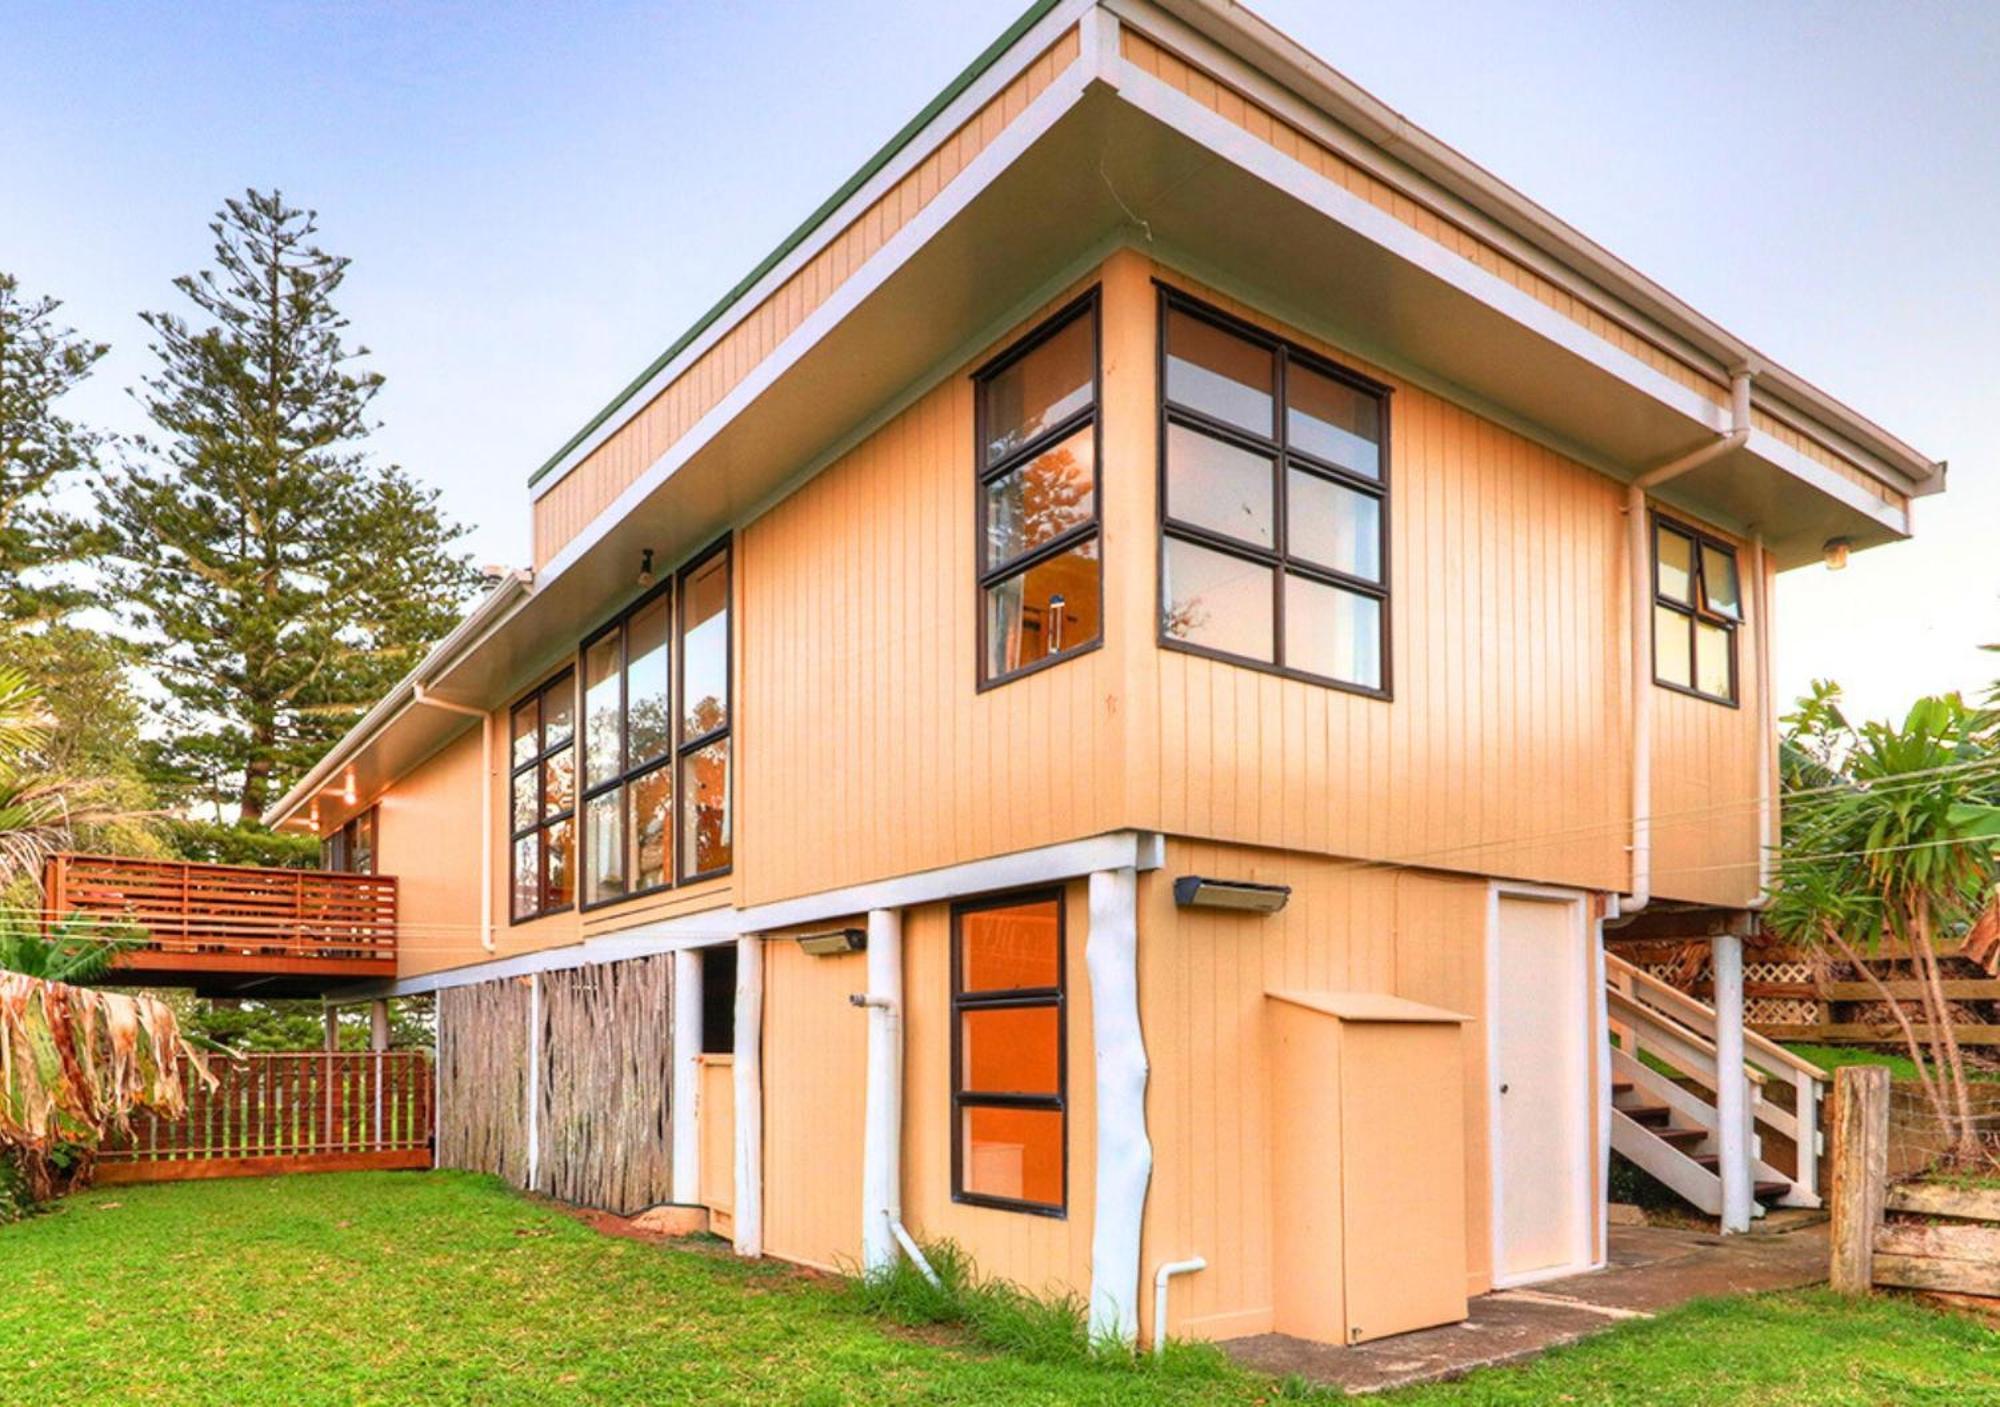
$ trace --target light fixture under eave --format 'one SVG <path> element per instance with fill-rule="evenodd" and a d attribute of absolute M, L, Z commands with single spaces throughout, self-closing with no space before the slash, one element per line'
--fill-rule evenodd
<path fill-rule="evenodd" d="M 649 587 L 655 583 L 655 576 L 653 566 L 654 554 L 652 548 L 642 549 L 642 560 L 641 567 L 636 579 L 636 584 L 641 588 Z"/>
<path fill-rule="evenodd" d="M 802 952 L 815 957 L 837 956 L 866 950 L 866 931 L 858 928 L 845 928 L 830 931 L 798 935 L 797 941 Z"/>
<path fill-rule="evenodd" d="M 1851 547 L 1850 539 L 1844 537 L 1836 537 L 1827 540 L 1823 545 L 1823 560 L 1827 569 L 1835 571 L 1844 569 L 1847 564 Z"/>
<path fill-rule="evenodd" d="M 1174 895 L 1177 906 L 1211 908 L 1262 913 L 1274 913 L 1286 907 L 1291 891 L 1291 886 L 1215 879 L 1196 876 L 1181 876 L 1174 881 Z"/>
<path fill-rule="evenodd" d="M 352 805 L 357 801 L 357 790 L 354 772 L 351 768 L 346 772 L 342 795 L 344 803 Z"/>

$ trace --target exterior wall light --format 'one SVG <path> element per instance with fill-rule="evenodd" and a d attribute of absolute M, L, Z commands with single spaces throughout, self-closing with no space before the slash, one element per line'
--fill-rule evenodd
<path fill-rule="evenodd" d="M 1262 913 L 1274 913 L 1286 907 L 1291 891 L 1290 886 L 1239 881 L 1229 881 L 1183 875 L 1174 881 L 1174 895 L 1177 906 L 1213 908 Z"/>
<path fill-rule="evenodd" d="M 1828 570 L 1839 571 L 1847 565 L 1851 544 L 1847 537 L 1836 537 L 1827 540 L 1823 546 L 1823 561 Z"/>
<path fill-rule="evenodd" d="M 799 935 L 797 941 L 802 952 L 815 957 L 829 957 L 864 951 L 867 944 L 866 930 L 855 928 L 845 928 L 837 930 Z"/>

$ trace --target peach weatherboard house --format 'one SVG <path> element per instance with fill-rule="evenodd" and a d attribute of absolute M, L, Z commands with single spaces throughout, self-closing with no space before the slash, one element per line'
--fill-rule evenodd
<path fill-rule="evenodd" d="M 1739 944 L 1775 823 L 1769 637 L 1774 573 L 1909 536 L 1912 499 L 1942 488 L 1942 467 L 1730 335 L 1236 6 L 1215 0 L 1043 0 L 529 480 L 535 564 L 506 578 L 267 818 L 369 853 L 400 890 L 395 977 L 337 995 L 439 994 L 439 1159 L 622 1212 L 679 1203 L 757 1256 L 872 1269 L 949 1236 L 988 1274 L 1086 1296 L 1099 1334 L 1361 1340 L 1463 1317 L 1468 1295 L 1602 1263 L 1607 1149 L 1615 1145 L 1737 1230 L 1768 1200 L 1813 1203 L 1814 1119 L 1815 1074 L 1743 1043 Z M 1713 937 L 1719 1004 L 1677 1009 L 1603 951 L 1620 930 Z M 1705 1101 L 1630 1058 L 1636 1042 L 1709 1079 Z"/>

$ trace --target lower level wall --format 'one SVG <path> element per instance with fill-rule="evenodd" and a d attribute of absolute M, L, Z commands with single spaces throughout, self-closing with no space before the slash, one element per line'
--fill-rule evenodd
<path fill-rule="evenodd" d="M 438 1061 L 437 1159 L 440 1167 L 490 1173 L 518 1187 L 528 1186 L 528 1038 L 531 996 L 530 979 L 504 979 L 445 989 L 438 994 L 437 1019 Z"/>

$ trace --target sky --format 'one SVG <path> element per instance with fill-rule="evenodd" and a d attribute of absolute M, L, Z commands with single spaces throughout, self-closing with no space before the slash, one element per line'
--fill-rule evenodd
<path fill-rule="evenodd" d="M 256 184 L 320 212 L 323 246 L 353 259 L 343 307 L 386 381 L 374 449 L 440 489 L 478 561 L 523 564 L 528 556 L 526 477 L 1011 21 L 1025 0 L 807 0 L 626 4 L 86 0 L 0 3 L 0 268 L 65 301 L 66 321 L 114 349 L 65 409 L 112 431 L 145 426 L 128 390 L 154 367 L 140 310 L 183 310 L 169 281 L 207 261 L 207 222 L 224 198 Z M 1898 714 L 1921 692 L 1986 689 L 2000 664 L 1978 648 L 2000 634 L 2000 126 L 2000 6 L 1902 3 L 1481 3 L 1264 0 L 1254 8 L 1331 64 L 1782 363 L 1951 466 L 1949 493 L 1917 504 L 1917 540 L 1856 555 L 1844 572 L 1807 567 L 1780 578 L 1775 669 L 1782 699 L 1833 677 L 1859 716 Z"/>

